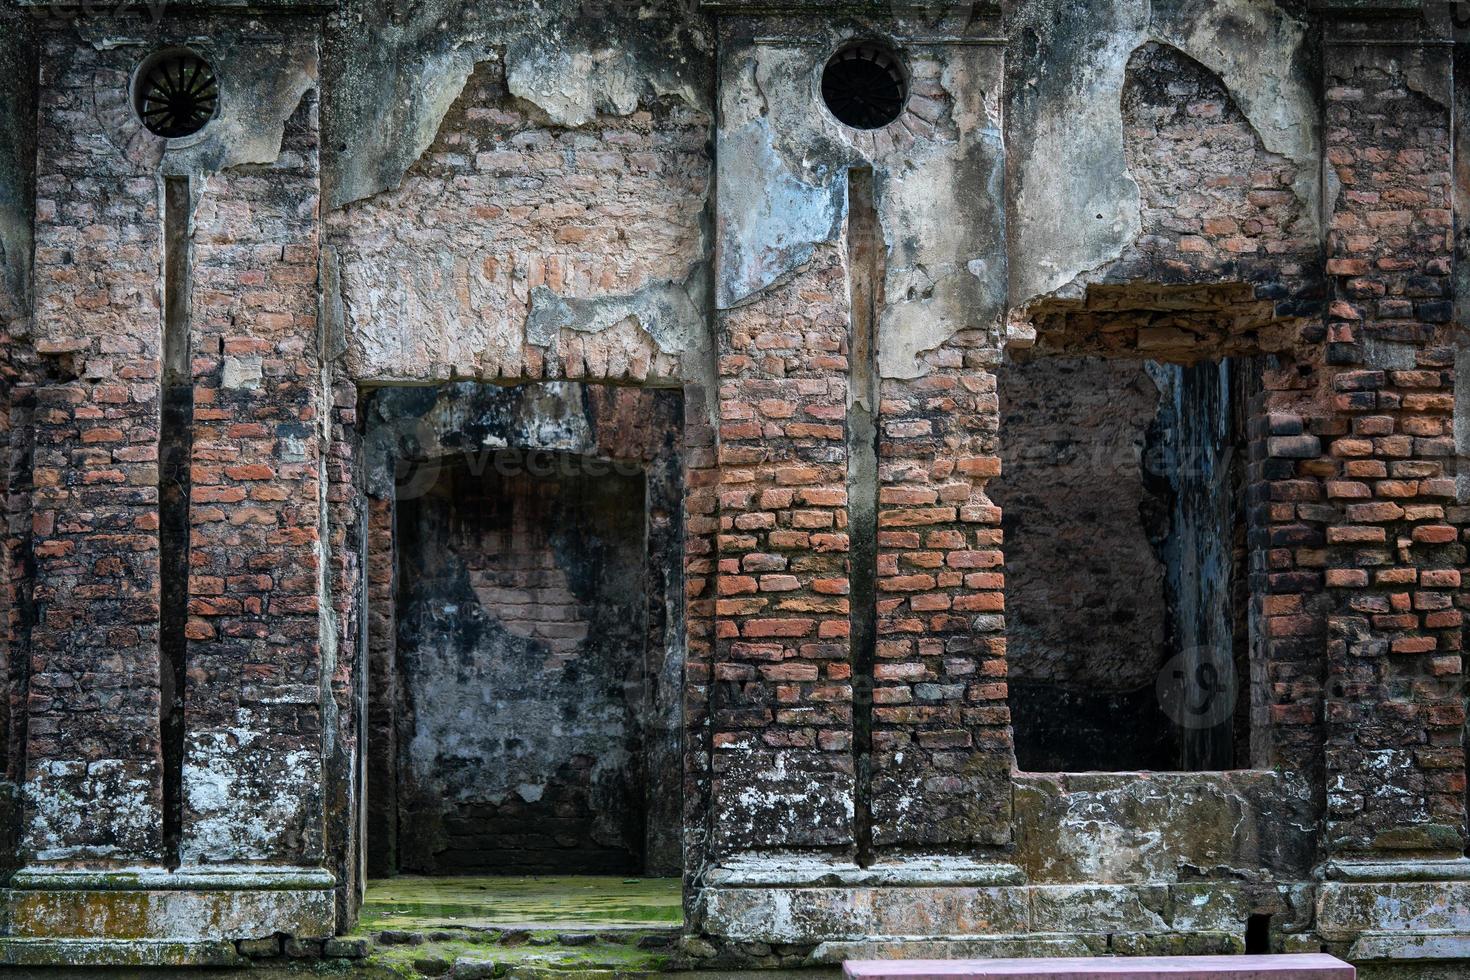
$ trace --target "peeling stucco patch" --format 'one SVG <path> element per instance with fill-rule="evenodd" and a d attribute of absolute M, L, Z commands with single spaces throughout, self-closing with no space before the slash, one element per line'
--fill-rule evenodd
<path fill-rule="evenodd" d="M 770 123 L 756 118 L 723 140 L 731 145 L 718 156 L 720 199 L 717 256 L 719 275 L 717 305 L 725 310 L 741 304 L 810 260 L 817 243 L 837 240 L 846 217 L 846 174 L 824 186 L 813 186 L 788 170 L 772 144 Z"/>
<path fill-rule="evenodd" d="M 1219 76 L 1268 150 L 1293 160 L 1299 171 L 1292 189 L 1316 217 L 1318 134 L 1313 88 L 1303 53 L 1306 26 L 1271 0 L 1229 0 L 1223 4 L 1190 0 L 1136 0 L 1087 9 L 1057 0 L 1034 0 L 1019 7 L 1015 24 L 1023 53 L 1011 70 L 1009 128 L 1030 137 L 1011 146 L 1015 222 L 1011 246 L 1010 303 L 1018 307 L 1041 295 L 1056 293 L 1114 260 L 1141 234 L 1139 189 L 1126 169 L 1120 99 L 1129 59 L 1136 49 L 1150 40 L 1172 45 Z"/>
<path fill-rule="evenodd" d="M 218 115 L 195 135 L 169 141 L 153 135 L 142 126 L 132 105 L 128 73 L 133 65 L 158 47 L 161 39 L 134 35 L 118 36 L 93 27 L 88 39 L 95 49 L 107 51 L 117 67 L 97 70 L 93 75 L 92 103 L 100 130 L 134 163 L 148 167 L 161 163 L 164 173 L 211 173 L 238 166 L 278 163 L 287 121 L 300 107 L 307 93 L 318 87 L 318 53 L 315 38 L 308 35 L 288 38 L 231 32 L 205 42 L 189 37 L 187 42 L 210 62 L 221 81 Z"/>
<path fill-rule="evenodd" d="M 919 357 L 962 330 L 998 325 L 1005 301 L 1004 174 L 999 101 L 1003 48 L 983 44 L 952 46 L 902 45 L 908 59 L 924 73 L 900 120 L 881 130 L 859 132 L 840 125 L 823 107 L 816 83 L 824 53 L 842 38 L 835 32 L 825 43 L 803 44 L 758 40 L 732 47 L 722 66 L 722 116 L 718 153 L 717 270 L 716 306 L 732 310 L 791 277 L 810 262 L 818 245 L 838 242 L 847 221 L 848 173 L 855 168 L 872 169 L 880 225 L 886 245 L 884 309 L 877 331 L 878 370 L 883 377 L 914 378 L 925 372 Z"/>
<path fill-rule="evenodd" d="M 337 14 L 343 24 L 329 89 L 333 94 L 327 121 L 327 149 L 336 155 L 337 178 L 329 197 L 337 207 L 396 187 L 409 167 L 424 153 L 477 63 L 503 56 L 509 89 L 515 96 L 538 108 L 552 125 L 572 127 L 584 125 L 600 113 L 627 115 L 645 99 L 669 95 L 702 110 L 708 103 L 707 59 L 712 44 L 704 21 L 679 5 L 629 12 L 610 4 L 597 9 L 513 3 L 466 5 L 436 0 L 385 16 L 383 0 L 355 0 Z"/>
<path fill-rule="evenodd" d="M 544 347 L 554 346 L 562 329 L 595 334 L 631 317 L 645 331 L 663 354 L 678 354 L 702 347 L 706 332 L 705 319 L 698 298 L 703 294 L 704 270 L 698 266 L 684 282 L 652 282 L 630 294 L 617 294 L 588 298 L 563 297 L 545 286 L 532 288 L 526 324 L 526 338 L 529 343 Z"/>

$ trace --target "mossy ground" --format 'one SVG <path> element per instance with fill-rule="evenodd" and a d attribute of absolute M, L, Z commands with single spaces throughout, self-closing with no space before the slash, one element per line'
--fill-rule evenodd
<path fill-rule="evenodd" d="M 377 940 L 366 964 L 405 978 L 436 977 L 464 971 L 473 963 L 477 975 L 501 977 L 569 976 L 622 977 L 645 976 L 665 971 L 673 964 L 669 944 L 683 921 L 680 880 L 603 877 L 524 877 L 432 878 L 405 876 L 370 883 L 356 935 Z M 649 936 L 665 944 L 658 949 L 639 945 Z M 386 931 L 396 942 L 382 943 Z"/>
<path fill-rule="evenodd" d="M 494 927 L 523 926 L 546 929 L 618 927 L 671 928 L 683 924 L 681 885 L 678 878 L 558 877 L 473 877 L 455 878 L 402 876 L 370 882 L 361 915 L 358 933 L 375 933 L 386 929 L 412 931 L 451 925 L 461 927 Z"/>
<path fill-rule="evenodd" d="M 532 942 L 508 947 L 460 939 L 436 939 L 417 946 L 377 947 L 368 959 L 369 964 L 387 968 L 407 980 L 447 975 L 452 968 L 462 972 L 468 963 L 481 967 L 485 976 L 530 976 L 539 974 L 638 977 L 662 973 L 671 966 L 668 951 L 648 951 L 636 946 L 599 942 L 573 947 L 557 944 L 556 934 L 532 933 Z"/>

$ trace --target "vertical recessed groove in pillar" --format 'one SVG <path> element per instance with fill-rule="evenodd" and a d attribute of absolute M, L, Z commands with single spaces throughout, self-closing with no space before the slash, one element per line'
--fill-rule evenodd
<path fill-rule="evenodd" d="M 187 177 L 172 177 L 165 180 L 164 236 L 164 318 L 162 372 L 162 409 L 159 442 L 160 651 L 160 717 L 163 775 L 163 830 L 165 861 L 177 867 L 182 827 L 182 775 L 185 737 L 184 706 L 188 610 L 190 471 L 192 444 L 193 393 L 189 333 L 190 302 L 189 231 L 191 188 Z"/>
<path fill-rule="evenodd" d="M 1452 204 L 1454 247 L 1452 268 L 1453 324 L 1460 325 L 1470 322 L 1470 256 L 1470 45 L 1456 44 L 1453 49 L 1451 72 L 1454 97 L 1451 121 Z M 1462 327 L 1453 331 L 1454 365 L 1452 424 L 1456 451 L 1451 463 L 1456 484 L 1456 504 L 1470 503 L 1470 466 L 1465 462 L 1470 456 L 1470 340 Z M 1466 787 L 1463 800 L 1464 820 L 1470 823 L 1470 785 Z M 1461 745 L 1470 747 L 1470 719 L 1461 734 Z M 1470 672 L 1466 655 L 1461 653 L 1461 676 Z M 1463 27 L 1456 18 L 1456 27 Z"/>
<path fill-rule="evenodd" d="M 854 707 L 853 744 L 855 763 L 855 822 L 858 863 L 868 865 L 872 857 L 872 820 L 870 811 L 872 771 L 873 672 L 876 652 L 877 506 L 878 502 L 876 324 L 882 300 L 884 250 L 875 210 L 872 171 L 858 168 L 849 174 L 847 245 L 850 292 L 850 366 L 847 437 L 848 461 L 847 480 L 850 548 L 849 593 Z"/>

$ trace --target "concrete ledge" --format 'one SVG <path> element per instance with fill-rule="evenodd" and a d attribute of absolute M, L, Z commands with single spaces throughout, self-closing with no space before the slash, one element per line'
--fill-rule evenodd
<path fill-rule="evenodd" d="M 980 862 L 952 856 L 910 856 L 901 861 L 882 862 L 866 867 L 851 862 L 819 856 L 752 853 L 733 856 L 706 874 L 706 882 L 721 887 L 808 887 L 870 885 L 877 886 L 984 886 L 1025 884 L 1025 874 L 1018 865 L 999 862 Z"/>
<path fill-rule="evenodd" d="M 68 940 L 229 940 L 267 936 L 279 933 L 301 938 L 326 938 L 335 933 L 335 903 L 333 890 L 234 889 L 230 890 L 11 889 L 0 892 L 7 908 L 10 935 L 22 940 L 58 937 Z"/>
<path fill-rule="evenodd" d="M 209 967 L 247 966 L 249 961 L 239 955 L 233 943 L 220 941 L 47 939 L 0 938 L 0 965 L 12 967 L 41 967 L 56 966 L 79 967 Z"/>
<path fill-rule="evenodd" d="M 1328 861 L 1323 870 L 1328 880 L 1350 882 L 1381 882 L 1470 881 L 1470 858 L 1457 858 L 1395 861 L 1340 859 Z"/>
<path fill-rule="evenodd" d="M 140 867 L 106 871 L 58 869 L 42 865 L 32 865 L 19 870 L 11 877 L 11 888 L 25 890 L 294 890 L 331 890 L 335 885 L 335 877 L 327 870 L 307 867 L 266 867 L 251 865 L 188 866 L 175 869 L 156 867 Z"/>
<path fill-rule="evenodd" d="M 830 887 L 707 888 L 701 897 L 704 932 L 731 940 L 803 944 L 837 940 L 863 940 L 876 937 L 914 937 L 961 935 L 1011 935 L 1031 932 L 1029 900 L 1024 887 L 868 887 L 834 886 Z"/>
<path fill-rule="evenodd" d="M 1355 961 L 1470 961 L 1470 933 L 1452 932 L 1411 934 L 1400 932 L 1369 932 L 1361 934 L 1351 947 L 1347 957 Z"/>
<path fill-rule="evenodd" d="M 1323 938 L 1335 942 L 1351 942 L 1363 934 L 1390 933 L 1410 935 L 1470 933 L 1470 881 L 1329 882 L 1320 885 L 1317 894 L 1316 929 Z"/>
<path fill-rule="evenodd" d="M 812 952 L 810 959 L 815 964 L 838 964 L 855 959 L 961 959 L 983 957 L 1083 957 L 1107 951 L 1106 936 L 1085 936 L 1032 934 L 1011 936 L 954 936 L 929 939 L 844 941 L 822 943 Z"/>
<path fill-rule="evenodd" d="M 1168 933 L 1231 930 L 1243 933 L 1247 912 L 1232 902 L 1220 902 L 1222 913 L 1239 914 L 1234 921 L 1201 916 L 1198 885 L 1188 885 L 1189 900 L 1179 903 L 1180 923 L 1173 922 L 1170 885 L 917 885 L 884 883 L 864 885 L 706 887 L 700 899 L 703 932 L 733 940 L 796 943 L 965 936 L 1010 936 L 1044 934 Z M 1221 883 L 1221 891 L 1231 891 L 1230 883 Z"/>

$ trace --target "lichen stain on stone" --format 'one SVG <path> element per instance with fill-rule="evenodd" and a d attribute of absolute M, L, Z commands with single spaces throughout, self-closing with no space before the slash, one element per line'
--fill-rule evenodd
<path fill-rule="evenodd" d="M 1142 773 L 1021 776 L 1016 787 L 1018 859 L 1032 882 L 1169 882 L 1216 878 L 1250 881 L 1267 879 L 1284 866 L 1306 874 L 1314 858 L 1315 836 L 1305 791 L 1293 789 L 1276 773 L 1247 771 L 1236 773 Z"/>
<path fill-rule="evenodd" d="M 26 819 L 25 851 L 36 861 L 58 861 L 82 858 L 135 858 L 149 855 L 156 846 L 161 818 L 153 780 L 129 771 L 128 761 L 103 759 L 91 762 L 47 760 L 37 762 L 24 790 Z M 105 819 L 100 819 L 95 800 L 107 800 Z"/>
<path fill-rule="evenodd" d="M 286 854 L 320 851 L 320 840 L 303 840 L 303 831 L 320 790 L 321 760 L 316 752 L 295 750 L 280 754 L 271 749 L 263 733 L 267 729 L 244 708 L 235 726 L 229 730 L 192 732 L 183 771 L 185 818 L 181 853 L 187 864 L 271 860 Z"/>

